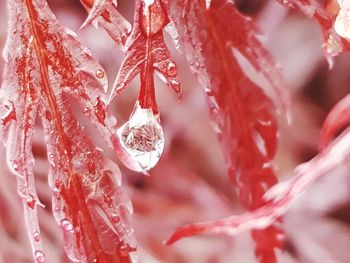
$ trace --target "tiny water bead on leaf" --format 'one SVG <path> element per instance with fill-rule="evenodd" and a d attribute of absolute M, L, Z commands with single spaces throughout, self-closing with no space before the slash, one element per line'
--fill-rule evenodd
<path fill-rule="evenodd" d="M 118 146 L 117 148 L 119 152 L 120 158 L 124 165 L 133 170 L 140 172 L 144 172 L 154 167 L 159 160 L 164 148 L 164 136 L 162 127 L 160 121 L 159 114 L 154 114 L 153 110 L 142 108 L 138 102 L 135 106 L 134 110 L 129 119 L 129 121 L 119 128 L 117 133 L 118 137 Z"/>
<path fill-rule="evenodd" d="M 45 262 L 45 255 L 43 251 L 39 250 L 38 249 L 35 253 L 35 262 L 37 263 L 41 263 Z"/>

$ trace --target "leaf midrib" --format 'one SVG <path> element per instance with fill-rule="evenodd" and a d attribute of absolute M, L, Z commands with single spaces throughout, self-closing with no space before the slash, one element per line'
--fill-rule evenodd
<path fill-rule="evenodd" d="M 24 0 L 27 8 L 30 20 L 30 28 L 34 38 L 33 42 L 35 51 L 37 55 L 40 68 L 40 74 L 42 78 L 43 84 L 42 88 L 47 98 L 55 120 L 55 125 L 59 138 L 62 143 L 58 146 L 62 149 L 60 149 L 60 153 L 67 152 L 66 157 L 68 158 L 62 158 L 68 170 L 69 179 L 71 180 L 74 192 L 85 221 L 89 227 L 84 227 L 89 234 L 91 243 L 98 259 L 103 263 L 108 261 L 104 257 L 104 253 L 101 253 L 103 250 L 101 246 L 98 241 L 98 236 L 95 229 L 89 212 L 84 200 L 82 200 L 78 185 L 79 184 L 71 166 L 72 157 L 70 153 L 69 147 L 69 143 L 66 138 L 65 135 L 61 119 L 61 115 L 58 109 L 56 100 L 51 87 L 49 80 L 49 75 L 47 69 L 48 67 L 43 50 L 46 50 L 43 47 L 38 33 L 40 29 L 38 29 L 35 22 L 37 19 L 36 12 L 30 0 Z M 88 253 L 89 248 L 85 248 L 85 252 Z M 102 254 L 103 258 L 99 258 Z"/>

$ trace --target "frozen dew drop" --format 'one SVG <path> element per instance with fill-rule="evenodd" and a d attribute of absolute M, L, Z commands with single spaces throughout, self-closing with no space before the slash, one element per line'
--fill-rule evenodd
<path fill-rule="evenodd" d="M 97 69 L 95 73 L 96 77 L 100 79 L 102 79 L 105 75 L 104 71 L 101 69 Z"/>
<path fill-rule="evenodd" d="M 61 226 L 65 231 L 69 232 L 73 230 L 73 226 L 70 221 L 66 219 L 62 219 L 61 222 Z"/>
<path fill-rule="evenodd" d="M 160 124 L 159 115 L 155 115 L 151 109 L 143 109 L 137 104 L 128 122 L 118 129 L 117 133 L 120 146 L 118 150 L 120 158 L 124 165 L 133 170 L 141 172 L 147 171 L 155 166 L 159 160 L 164 148 L 164 137 L 163 130 Z"/>
<path fill-rule="evenodd" d="M 45 260 L 45 255 L 43 251 L 41 250 L 36 250 L 35 253 L 35 261 L 38 263 L 43 263 Z"/>

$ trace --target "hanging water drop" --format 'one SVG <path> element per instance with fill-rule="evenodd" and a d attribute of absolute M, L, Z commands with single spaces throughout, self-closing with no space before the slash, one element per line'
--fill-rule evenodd
<path fill-rule="evenodd" d="M 118 150 L 121 161 L 129 168 L 136 171 L 143 172 L 153 168 L 159 160 L 164 148 L 164 134 L 160 122 L 159 115 L 155 115 L 151 109 L 144 109 L 139 106 L 137 103 L 129 119 L 129 121 L 119 128 L 117 132 L 120 146 Z"/>

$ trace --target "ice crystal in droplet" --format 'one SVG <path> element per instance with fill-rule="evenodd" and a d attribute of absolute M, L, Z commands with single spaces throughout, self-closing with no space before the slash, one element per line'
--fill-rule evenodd
<path fill-rule="evenodd" d="M 164 135 L 159 119 L 159 115 L 155 115 L 151 109 L 143 109 L 137 104 L 128 122 L 118 129 L 118 135 L 121 153 L 121 161 L 129 168 L 136 171 L 146 171 L 154 167 L 159 160 L 164 148 Z"/>

